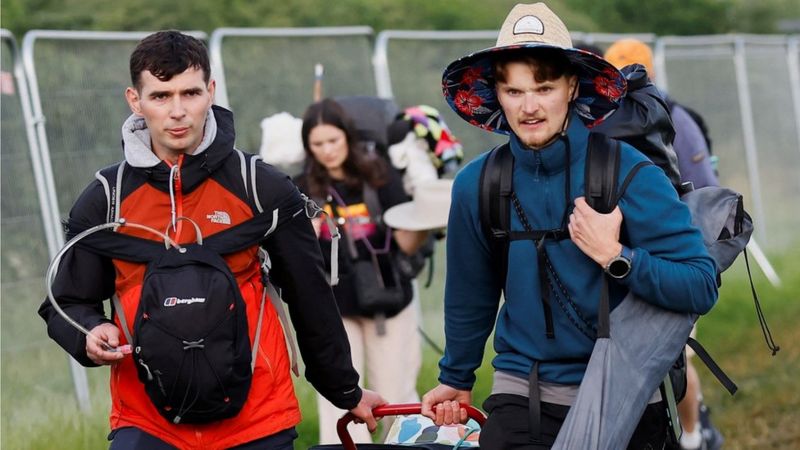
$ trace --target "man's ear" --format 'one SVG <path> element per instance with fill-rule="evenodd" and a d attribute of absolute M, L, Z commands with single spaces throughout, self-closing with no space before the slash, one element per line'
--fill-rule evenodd
<path fill-rule="evenodd" d="M 132 112 L 137 115 L 141 116 L 140 93 L 133 87 L 128 87 L 125 92 L 126 100 Z"/>
<path fill-rule="evenodd" d="M 209 91 L 212 102 L 213 104 L 215 100 L 215 90 L 216 86 L 215 81 L 214 79 L 210 79 L 210 80 L 207 87 L 208 91 Z"/>
<path fill-rule="evenodd" d="M 571 97 L 571 101 L 577 100 L 578 96 L 578 77 L 577 75 L 573 75 L 570 79 L 569 83 L 572 94 Z"/>

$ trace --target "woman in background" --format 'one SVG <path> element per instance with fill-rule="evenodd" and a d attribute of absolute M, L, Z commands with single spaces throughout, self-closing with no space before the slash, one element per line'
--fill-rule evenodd
<path fill-rule="evenodd" d="M 415 296 L 410 278 L 399 276 L 393 261 L 395 252 L 414 254 L 427 238 L 428 231 L 392 230 L 381 223 L 380 215 L 392 206 L 408 201 L 399 173 L 383 158 L 375 154 L 368 154 L 357 140 L 355 127 L 340 105 L 330 98 L 310 105 L 303 117 L 302 138 L 306 156 L 305 171 L 297 181 L 301 189 L 318 203 L 338 224 L 343 236 L 339 252 L 340 281 L 333 289 L 350 343 L 354 366 L 361 376 L 361 384 L 366 378 L 370 387 L 381 394 L 390 403 L 419 402 L 416 381 L 421 363 L 421 345 L 418 332 L 419 308 L 411 303 Z M 399 293 L 399 301 L 386 308 L 364 307 L 371 301 L 363 298 L 365 290 L 356 288 L 355 265 L 366 261 L 375 268 L 376 278 Z M 335 422 L 346 412 L 336 408 L 319 395 L 318 406 L 320 422 L 320 443 L 339 443 Z M 324 220 L 316 219 L 315 226 L 328 271 L 331 266 L 331 231 Z M 356 442 L 372 442 L 365 426 L 352 428 L 352 436 Z"/>

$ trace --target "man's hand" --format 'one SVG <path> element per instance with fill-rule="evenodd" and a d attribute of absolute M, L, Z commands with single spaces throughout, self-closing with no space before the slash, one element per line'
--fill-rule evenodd
<path fill-rule="evenodd" d="M 437 426 L 448 425 L 456 423 L 466 423 L 468 416 L 466 409 L 460 407 L 460 403 L 471 404 L 471 391 L 463 390 L 459 390 L 450 386 L 440 384 L 425 394 L 422 398 L 422 402 L 421 413 L 434 421 Z"/>
<path fill-rule="evenodd" d="M 372 413 L 372 409 L 387 403 L 380 395 L 372 391 L 363 389 L 361 399 L 356 407 L 349 411 L 357 418 L 356 423 L 366 423 L 368 429 L 372 434 L 377 428 L 377 422 Z"/>
<path fill-rule="evenodd" d="M 119 344 L 120 329 L 115 325 L 110 323 L 103 323 L 93 328 L 90 333 L 91 335 L 86 337 L 86 353 L 90 360 L 99 365 L 108 365 L 118 363 L 124 356 L 123 352 L 119 351 L 110 351 L 110 348 L 117 348 Z"/>
<path fill-rule="evenodd" d="M 571 239 L 579 249 L 602 267 L 606 266 L 609 261 L 621 252 L 622 247 L 619 242 L 620 230 L 623 217 L 618 205 L 610 214 L 600 214 L 587 204 L 584 197 L 579 197 L 575 199 L 575 207 L 570 217 L 568 227 Z"/>

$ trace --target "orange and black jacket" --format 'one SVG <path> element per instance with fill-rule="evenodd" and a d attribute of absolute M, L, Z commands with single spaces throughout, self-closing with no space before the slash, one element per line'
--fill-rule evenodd
<path fill-rule="evenodd" d="M 186 221 L 173 222 L 173 217 L 188 217 L 198 224 L 206 237 L 249 219 L 257 209 L 278 212 L 278 226 L 260 245 L 268 252 L 271 263 L 270 279 L 282 290 L 283 300 L 287 303 L 306 370 L 305 375 L 315 388 L 339 408 L 352 409 L 361 398 L 357 373 L 352 366 L 348 341 L 332 293 L 325 276 L 323 260 L 314 230 L 304 211 L 305 201 L 290 179 L 272 167 L 235 149 L 232 112 L 214 106 L 206 119 L 204 140 L 194 154 L 181 156 L 176 164 L 158 160 L 150 149 L 149 134 L 142 118 L 131 116 L 122 127 L 126 166 L 121 184 L 120 218 L 166 231 L 181 244 L 196 240 L 194 228 Z M 206 425 L 174 425 L 162 417 L 148 399 L 130 356 L 112 366 L 110 387 L 112 396 L 111 429 L 135 426 L 180 448 L 227 448 L 270 435 L 293 426 L 301 419 L 292 383 L 283 331 L 274 307 L 266 301 L 256 366 L 248 399 L 238 416 Z M 136 313 L 145 265 L 107 258 L 74 246 L 63 258 L 52 291 L 64 312 L 88 329 L 112 320 L 120 328 L 117 314 L 110 320 L 104 312 L 103 301 L 115 293 L 120 297 L 129 326 Z M 252 248 L 224 256 L 238 282 L 246 305 L 252 343 L 263 288 L 255 244 Z M 90 226 L 108 222 L 108 187 L 98 179 L 87 187 L 71 209 L 66 231 L 68 239 Z M 95 366 L 85 353 L 85 336 L 67 323 L 45 299 L 38 312 L 47 323 L 48 335 L 84 366 Z M 118 230 L 153 240 L 150 234 L 123 227 Z M 247 192 L 249 176 L 255 176 L 255 192 Z"/>

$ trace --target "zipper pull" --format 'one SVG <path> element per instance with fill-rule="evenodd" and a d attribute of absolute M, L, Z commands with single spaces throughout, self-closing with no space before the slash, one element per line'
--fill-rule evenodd
<path fill-rule="evenodd" d="M 141 366 L 145 369 L 147 373 L 147 377 L 148 381 L 152 381 L 153 379 L 153 377 L 149 368 L 145 363 L 143 359 L 140 358 L 138 361 Z"/>

